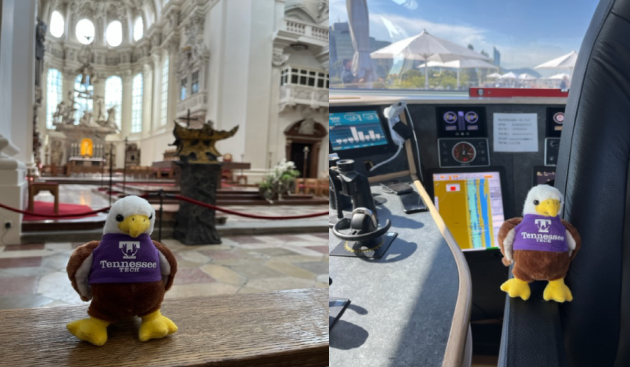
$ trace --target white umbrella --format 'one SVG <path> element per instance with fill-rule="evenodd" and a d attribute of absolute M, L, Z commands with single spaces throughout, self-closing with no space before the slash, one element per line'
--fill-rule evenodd
<path fill-rule="evenodd" d="M 488 75 L 487 74 L 486 78 L 500 78 L 501 76 L 501 74 L 499 73 L 493 73 Z"/>
<path fill-rule="evenodd" d="M 485 68 L 498 69 L 498 67 L 485 61 L 477 59 L 463 59 L 461 60 L 457 60 L 446 62 L 430 61 L 422 65 L 418 66 L 418 68 L 425 67 L 436 67 L 457 68 L 457 86 L 459 89 L 460 83 L 460 69 L 465 68 Z"/>
<path fill-rule="evenodd" d="M 509 73 L 504 74 L 499 77 L 499 79 L 516 79 L 517 77 L 517 75 L 512 72 L 507 72 Z"/>
<path fill-rule="evenodd" d="M 518 76 L 518 79 L 523 80 L 536 80 L 537 78 L 527 73 L 523 73 Z"/>
<path fill-rule="evenodd" d="M 575 66 L 578 54 L 574 51 L 571 51 L 570 53 L 549 61 L 535 67 L 535 69 L 570 69 L 572 70 Z"/>
<path fill-rule="evenodd" d="M 554 80 L 561 80 L 567 78 L 567 79 L 570 78 L 570 75 L 566 73 L 559 73 L 547 78 L 547 79 Z"/>
<path fill-rule="evenodd" d="M 392 59 L 398 57 L 402 57 L 406 60 L 434 61 L 445 62 L 464 59 L 470 59 L 491 60 L 487 57 L 467 48 L 443 39 L 433 36 L 424 30 L 421 34 L 396 42 L 386 47 L 371 53 L 372 59 Z M 429 86 L 428 79 L 428 66 L 425 62 L 425 87 L 427 90 Z"/>

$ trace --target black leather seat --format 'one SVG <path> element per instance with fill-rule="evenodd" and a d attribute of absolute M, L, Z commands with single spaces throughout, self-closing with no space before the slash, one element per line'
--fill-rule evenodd
<path fill-rule="evenodd" d="M 566 282 L 574 296 L 573 302 L 561 304 L 543 301 L 541 296 L 545 283 L 533 286 L 531 300 L 507 299 L 500 357 L 500 366 L 630 366 L 630 182 L 629 178 L 630 150 L 630 0 L 601 0 L 582 44 L 574 74 L 567 106 L 557 169 L 556 185 L 565 195 L 564 218 L 576 226 L 582 236 L 582 248 L 572 264 Z"/>

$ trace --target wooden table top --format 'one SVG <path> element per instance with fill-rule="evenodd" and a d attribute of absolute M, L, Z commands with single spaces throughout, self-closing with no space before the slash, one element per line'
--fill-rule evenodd
<path fill-rule="evenodd" d="M 65 323 L 86 317 L 87 305 L 34 309 L 0 310 L 0 365 L 19 366 L 229 366 L 328 366 L 328 289 L 303 289 L 260 294 L 244 294 L 175 299 L 163 301 L 162 313 L 173 320 L 179 327 L 179 332 L 165 338 L 143 342 L 138 341 L 139 318 L 108 326 L 108 342 L 100 348 L 77 339 L 66 330 Z"/>

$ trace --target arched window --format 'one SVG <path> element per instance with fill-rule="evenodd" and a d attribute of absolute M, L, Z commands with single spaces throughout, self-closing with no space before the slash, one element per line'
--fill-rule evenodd
<path fill-rule="evenodd" d="M 62 75 L 60 71 L 56 69 L 49 69 L 47 77 L 47 103 L 46 126 L 50 129 L 54 128 L 53 120 L 52 116 L 57 109 L 57 105 L 63 100 Z"/>
<path fill-rule="evenodd" d="M 74 91 L 75 106 L 77 109 L 75 112 L 75 124 L 78 124 L 80 119 L 81 119 L 86 111 L 93 113 L 93 99 L 84 98 L 92 95 L 93 89 L 93 85 L 87 84 L 82 84 L 82 75 L 78 74 L 75 80 Z"/>
<path fill-rule="evenodd" d="M 107 26 L 106 37 L 107 42 L 110 46 L 115 47 L 119 46 L 122 42 L 122 25 L 120 21 L 113 21 Z"/>
<path fill-rule="evenodd" d="M 132 112 L 131 129 L 131 133 L 137 133 L 142 131 L 142 116 L 143 83 L 143 79 L 142 74 L 138 73 L 133 79 L 132 84 Z"/>
<path fill-rule="evenodd" d="M 115 122 L 119 130 L 121 126 L 121 122 L 122 90 L 122 78 L 118 76 L 112 76 L 107 79 L 105 85 L 105 103 L 107 111 L 108 110 L 114 107 L 115 111 Z"/>
<path fill-rule="evenodd" d="M 79 41 L 84 44 L 89 44 L 93 42 L 95 33 L 95 29 L 93 24 L 90 20 L 86 19 L 82 19 L 77 23 L 76 30 L 76 36 Z"/>
<path fill-rule="evenodd" d="M 166 125 L 167 121 L 168 105 L 168 100 L 169 78 L 169 60 L 168 55 L 164 62 L 162 70 L 162 85 L 161 108 L 161 121 L 160 125 L 162 126 Z"/>
<path fill-rule="evenodd" d="M 64 30 L 65 24 L 63 16 L 57 11 L 53 11 L 52 16 L 51 14 L 50 28 L 50 32 L 53 36 L 58 38 L 62 36 L 64 34 Z"/>
<path fill-rule="evenodd" d="M 134 25 L 134 29 L 133 34 L 135 42 L 136 41 L 140 40 L 143 36 L 143 30 L 144 32 L 143 26 L 143 22 L 142 17 L 138 17 L 135 21 Z"/>

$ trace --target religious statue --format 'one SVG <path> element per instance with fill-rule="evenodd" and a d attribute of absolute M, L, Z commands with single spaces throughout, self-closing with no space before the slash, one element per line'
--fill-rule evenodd
<path fill-rule="evenodd" d="M 192 129 L 183 127 L 176 122 L 173 133 L 176 139 L 172 145 L 177 146 L 177 154 L 182 162 L 201 163 L 217 163 L 217 157 L 221 156 L 215 146 L 217 141 L 229 138 L 235 135 L 238 129 L 238 125 L 229 131 L 218 131 L 213 128 L 211 124 L 204 124 L 201 129 Z"/>
<path fill-rule="evenodd" d="M 84 114 L 79 121 L 80 125 L 88 125 L 88 126 L 92 124 L 93 115 L 91 112 L 85 111 L 84 110 Z"/>
<path fill-rule="evenodd" d="M 315 132 L 315 121 L 310 117 L 304 120 L 303 120 L 300 126 L 298 133 L 304 135 L 313 135 Z"/>
<path fill-rule="evenodd" d="M 51 163 L 57 166 L 61 166 L 62 164 L 63 152 L 63 142 L 59 140 L 54 140 L 52 141 L 51 150 Z"/>
<path fill-rule="evenodd" d="M 107 118 L 105 126 L 107 127 L 111 127 L 112 128 L 117 129 L 117 126 L 115 121 L 116 117 L 116 113 L 115 106 L 112 106 L 111 108 L 107 110 Z"/>
<path fill-rule="evenodd" d="M 41 76 L 43 71 L 44 65 L 44 61 L 45 47 L 44 45 L 46 37 L 47 25 L 42 20 L 38 18 L 36 28 L 36 41 L 35 56 L 36 60 L 35 65 L 35 85 L 41 88 Z"/>
<path fill-rule="evenodd" d="M 106 119 L 104 111 L 104 98 L 102 97 L 97 97 L 96 102 L 98 109 L 97 121 L 102 121 Z"/>
<path fill-rule="evenodd" d="M 66 109 L 65 102 L 61 101 L 57 106 L 57 108 L 55 112 L 54 112 L 52 116 L 53 120 L 53 124 L 58 124 L 63 123 L 64 118 Z"/>

